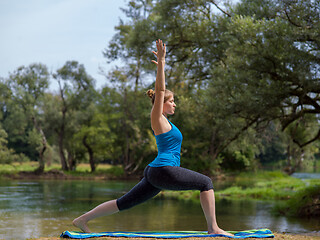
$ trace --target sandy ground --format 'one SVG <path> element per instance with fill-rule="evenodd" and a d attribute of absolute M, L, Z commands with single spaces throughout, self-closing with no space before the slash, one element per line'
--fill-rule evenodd
<path fill-rule="evenodd" d="M 282 234 L 278 233 L 274 233 L 275 237 L 275 238 L 272 239 L 288 240 L 320 240 L 320 236 L 314 236 L 300 235 Z M 105 237 L 102 237 L 98 238 L 91 238 L 89 239 L 96 240 L 128 240 L 128 238 L 121 238 Z M 230 240 L 230 238 L 224 237 L 215 237 L 213 238 L 207 237 L 206 240 Z M 62 240 L 62 238 L 57 238 L 53 237 L 47 238 L 43 237 L 45 238 L 35 238 L 39 240 Z M 155 240 L 152 238 L 130 238 L 130 240 Z M 202 240 L 205 238 L 182 238 L 179 240 Z M 252 239 L 261 240 L 262 238 L 247 238 L 251 240 Z M 270 239 L 272 238 L 263 238 L 265 239 Z M 34 237 L 32 240 L 36 240 L 35 239 Z"/>

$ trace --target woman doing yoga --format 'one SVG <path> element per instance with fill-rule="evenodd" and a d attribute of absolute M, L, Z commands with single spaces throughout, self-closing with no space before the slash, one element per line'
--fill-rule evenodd
<path fill-rule="evenodd" d="M 128 209 L 145 201 L 155 196 L 163 189 L 170 190 L 200 190 L 200 202 L 206 218 L 209 234 L 215 234 L 232 235 L 219 228 L 217 224 L 215 210 L 215 199 L 212 182 L 210 178 L 199 173 L 180 167 L 180 154 L 182 139 L 182 135 L 178 128 L 167 119 L 167 115 L 172 115 L 175 111 L 174 94 L 165 88 L 165 78 L 164 69 L 165 63 L 166 47 L 161 40 L 156 41 L 157 52 L 153 52 L 157 58 L 157 61 L 153 61 L 157 66 L 157 73 L 155 87 L 155 91 L 151 90 L 147 92 L 148 96 L 152 99 L 153 106 L 151 112 L 151 126 L 156 139 L 158 150 L 158 156 L 144 169 L 144 178 L 126 194 L 117 199 L 108 201 L 101 204 L 90 211 L 73 220 L 73 224 L 85 232 L 90 232 L 87 223 L 92 219 L 103 216 L 110 215 L 123 210 Z"/>

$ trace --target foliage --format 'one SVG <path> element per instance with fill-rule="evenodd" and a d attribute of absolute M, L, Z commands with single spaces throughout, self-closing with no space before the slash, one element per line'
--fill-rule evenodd
<path fill-rule="evenodd" d="M 217 196 L 219 198 L 250 198 L 268 200 L 280 200 L 289 199 L 297 191 L 304 188 L 308 183 L 296 178 L 291 177 L 279 171 L 262 171 L 264 172 L 250 173 L 241 173 L 236 176 L 233 181 L 233 186 L 232 186 L 221 191 L 218 191 Z"/>
<path fill-rule="evenodd" d="M 260 182 L 256 182 L 252 187 L 246 188 L 239 187 L 237 186 L 231 187 L 219 192 L 217 195 L 218 198 L 234 198 L 232 199 L 241 198 L 249 198 L 265 200 L 282 200 L 289 199 L 294 193 L 296 191 L 305 187 L 305 183 L 300 180 L 297 180 L 293 178 L 289 179 L 274 180 L 266 182 L 264 181 Z"/>
<path fill-rule="evenodd" d="M 29 160 L 22 154 L 19 155 L 15 153 L 13 149 L 8 149 L 7 144 L 7 134 L 4 130 L 0 128 L 0 163 L 3 164 L 9 164 L 13 162 L 19 162 Z"/>
<path fill-rule="evenodd" d="M 0 128 L 8 136 L 1 135 L 2 154 L 10 153 L 11 149 L 18 154 L 22 153 L 32 160 L 39 160 L 39 169 L 43 169 L 45 161 L 50 161 L 52 152 L 58 153 L 62 170 L 75 170 L 79 163 L 89 162 L 93 172 L 99 162 L 108 162 L 116 165 L 121 164 L 125 175 L 142 172 L 143 167 L 156 156 L 156 143 L 150 127 L 149 115 L 151 107 L 144 93 L 154 85 L 156 67 L 150 62 L 153 58 L 154 40 L 161 37 L 167 45 L 166 72 L 167 87 L 174 91 L 178 109 L 172 119 L 184 135 L 182 150 L 182 166 L 209 174 L 218 174 L 222 171 L 255 171 L 264 166 L 280 167 L 290 174 L 309 164 L 316 166 L 320 135 L 319 120 L 320 113 L 319 48 L 320 44 L 319 1 L 304 0 L 286 1 L 274 0 L 242 0 L 233 5 L 228 3 L 205 0 L 131 0 L 123 10 L 127 20 L 121 20 L 115 28 L 116 32 L 103 53 L 107 61 L 121 63 L 106 74 L 106 85 L 100 89 L 95 89 L 95 81 L 87 72 L 83 65 L 75 61 L 68 61 L 51 75 L 43 64 L 32 64 L 27 67 L 20 67 L 7 78 L 0 81 Z M 48 81 L 51 76 L 60 86 L 57 92 L 48 92 Z"/>
<path fill-rule="evenodd" d="M 39 107 L 43 96 L 49 85 L 49 74 L 46 66 L 42 64 L 30 64 L 28 67 L 22 66 L 18 68 L 14 73 L 10 74 L 9 79 L 5 82 L 9 90 L 10 88 L 10 97 L 7 97 L 6 113 L 4 122 L 10 137 L 9 140 L 9 145 L 24 145 L 28 146 L 27 149 L 31 149 L 34 155 L 29 155 L 29 157 L 35 157 L 39 159 L 39 166 L 38 171 L 43 172 L 45 164 L 44 159 L 44 155 L 47 145 L 46 137 L 42 129 L 41 122 L 41 116 L 37 110 Z M 12 123 L 17 124 L 17 120 L 21 122 L 20 129 L 16 129 L 16 126 L 11 125 Z M 14 146 L 19 152 L 24 153 L 29 152 L 24 149 L 19 151 L 19 147 Z"/>
<path fill-rule="evenodd" d="M 320 214 L 320 194 L 319 196 L 320 188 L 320 184 L 319 182 L 316 184 L 314 184 L 303 189 L 295 193 L 293 197 L 287 201 L 285 202 L 279 203 L 274 207 L 273 211 L 278 214 L 290 216 L 319 216 Z"/>
<path fill-rule="evenodd" d="M 91 76 L 87 74 L 84 66 L 75 61 L 67 61 L 64 66 L 57 70 L 57 71 L 53 76 L 57 81 L 59 85 L 58 109 L 55 110 L 58 117 L 57 121 L 51 123 L 56 135 L 56 140 L 59 147 L 59 153 L 63 171 L 64 170 L 74 170 L 76 166 L 76 158 L 78 154 L 82 157 L 81 152 L 77 152 L 74 148 L 74 144 L 72 144 L 73 136 L 77 131 L 78 124 L 82 124 L 85 125 L 91 117 L 90 112 L 87 115 L 87 108 L 89 108 L 95 99 L 96 95 L 96 92 L 94 88 L 94 80 Z M 95 169 L 95 165 L 94 158 L 91 147 L 84 139 L 81 140 L 89 153 L 89 159 L 93 172 Z M 85 139 L 86 135 L 82 137 Z"/>

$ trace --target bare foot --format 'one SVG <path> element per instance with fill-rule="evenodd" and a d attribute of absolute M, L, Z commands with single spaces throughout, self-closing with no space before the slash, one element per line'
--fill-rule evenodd
<path fill-rule="evenodd" d="M 220 229 L 215 230 L 212 232 L 208 232 L 208 234 L 220 234 L 228 236 L 234 236 L 234 235 L 219 228 Z"/>
<path fill-rule="evenodd" d="M 80 217 L 73 220 L 73 225 L 78 228 L 82 230 L 83 232 L 87 233 L 91 233 L 91 232 L 87 225 L 87 222 L 83 221 Z"/>

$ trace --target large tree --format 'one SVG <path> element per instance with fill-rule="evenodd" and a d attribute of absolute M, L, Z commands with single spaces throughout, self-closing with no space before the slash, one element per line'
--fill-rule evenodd
<path fill-rule="evenodd" d="M 313 116 L 315 122 L 319 122 L 320 104 L 320 80 L 319 76 L 320 62 L 320 17 L 320 1 L 255 1 L 243 1 L 235 11 L 243 16 L 235 15 L 230 19 L 229 30 L 230 47 L 227 48 L 222 64 L 213 70 L 219 80 L 212 83 L 212 87 L 216 89 L 217 96 L 220 97 L 219 91 L 224 92 L 233 111 L 245 119 L 251 119 L 258 123 L 267 123 L 276 119 L 280 121 L 283 130 L 293 126 L 297 126 L 311 119 L 309 115 Z M 292 140 L 303 152 L 305 147 L 320 138 L 320 130 L 319 125 L 313 125 L 314 129 L 301 139 L 297 134 L 291 134 Z M 259 7 L 267 3 L 271 7 L 267 10 Z M 253 8 L 257 10 L 256 15 L 252 15 Z M 288 158 L 293 157 L 288 150 Z"/>
<path fill-rule="evenodd" d="M 27 67 L 23 66 L 18 68 L 15 72 L 10 75 L 7 81 L 9 87 L 11 91 L 12 107 L 15 108 L 25 116 L 26 121 L 31 121 L 32 125 L 32 128 L 27 129 L 27 134 L 29 146 L 31 147 L 33 146 L 37 151 L 39 155 L 39 168 L 35 171 L 40 173 L 44 171 L 45 164 L 44 155 L 47 148 L 47 140 L 42 125 L 41 110 L 40 106 L 45 92 L 48 88 L 49 84 L 49 73 L 46 66 L 42 64 L 32 64 Z M 28 124 L 27 122 L 24 124 Z M 13 126 L 10 127 L 14 128 Z"/>
<path fill-rule="evenodd" d="M 72 141 L 72 137 L 78 130 L 77 125 L 82 118 L 81 114 L 76 114 L 79 112 L 85 113 L 86 109 L 91 105 L 95 97 L 94 80 L 86 71 L 84 66 L 75 61 L 67 61 L 64 66 L 57 70 L 57 71 L 53 76 L 57 81 L 59 85 L 59 91 L 58 106 L 59 110 L 55 114 L 59 116 L 58 121 L 52 122 L 52 126 L 53 126 L 57 135 L 57 139 L 61 164 L 63 170 L 75 170 L 76 161 L 75 163 L 76 154 Z M 86 141 L 82 141 L 85 145 Z"/>

